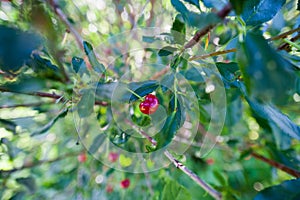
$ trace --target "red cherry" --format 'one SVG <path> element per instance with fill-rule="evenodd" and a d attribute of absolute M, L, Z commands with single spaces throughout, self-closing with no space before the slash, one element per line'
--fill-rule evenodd
<path fill-rule="evenodd" d="M 156 96 L 151 94 L 148 94 L 145 98 L 145 100 L 144 101 L 140 103 L 139 107 L 141 112 L 145 114 L 149 114 L 148 115 L 155 113 L 158 108 L 159 104 L 159 102 Z"/>
<path fill-rule="evenodd" d="M 87 157 L 85 153 L 80 153 L 77 157 L 78 161 L 82 163 L 86 162 L 87 158 Z"/>
<path fill-rule="evenodd" d="M 108 160 L 111 162 L 114 162 L 118 160 L 119 156 L 119 154 L 118 153 L 110 152 L 108 156 Z"/>
<path fill-rule="evenodd" d="M 214 163 L 214 159 L 212 158 L 208 158 L 206 161 L 207 164 L 209 165 L 213 165 Z"/>
<path fill-rule="evenodd" d="M 125 179 L 120 182 L 121 188 L 124 188 L 125 189 L 129 187 L 130 185 L 130 180 L 129 179 Z"/>
<path fill-rule="evenodd" d="M 106 192 L 108 193 L 112 193 L 113 191 L 113 187 L 110 185 L 109 184 L 106 188 Z"/>

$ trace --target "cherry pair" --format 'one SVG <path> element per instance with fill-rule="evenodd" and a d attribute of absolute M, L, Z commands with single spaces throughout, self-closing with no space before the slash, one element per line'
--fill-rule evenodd
<path fill-rule="evenodd" d="M 145 100 L 140 103 L 139 107 L 141 112 L 148 115 L 155 113 L 158 108 L 159 104 L 159 102 L 156 96 L 152 94 L 148 94 L 147 96 L 146 94 Z"/>

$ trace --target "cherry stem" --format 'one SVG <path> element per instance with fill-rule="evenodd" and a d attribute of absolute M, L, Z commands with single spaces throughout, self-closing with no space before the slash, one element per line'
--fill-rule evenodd
<path fill-rule="evenodd" d="M 143 97 L 142 97 L 136 93 L 132 90 L 128 88 L 127 89 L 128 91 L 137 97 L 141 100 L 144 100 Z"/>

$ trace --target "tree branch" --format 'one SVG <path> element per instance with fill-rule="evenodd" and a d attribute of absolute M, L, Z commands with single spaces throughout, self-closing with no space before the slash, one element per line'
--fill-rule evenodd
<path fill-rule="evenodd" d="M 31 92 L 25 93 L 27 92 L 13 91 L 6 89 L 8 88 L 0 87 L 0 92 L 7 92 L 21 94 L 34 96 L 46 98 L 50 98 L 58 100 L 58 99 L 67 100 L 62 96 L 64 95 L 58 95 L 54 93 L 50 94 L 52 93 L 38 92 Z M 95 105 L 107 106 L 110 103 L 106 102 L 100 101 L 95 101 Z"/>
<path fill-rule="evenodd" d="M 300 27 L 296 28 L 291 30 L 278 35 L 271 38 L 269 38 L 269 40 L 274 41 L 274 40 L 278 40 L 284 38 L 285 38 L 289 35 L 294 34 L 292 33 L 299 32 L 300 31 Z"/>
<path fill-rule="evenodd" d="M 187 49 L 192 47 L 199 42 L 202 37 L 204 36 L 212 29 L 217 25 L 215 24 L 211 25 L 209 25 L 198 31 L 196 33 L 193 37 L 184 47 L 184 49 Z M 223 19 L 229 14 L 232 9 L 232 7 L 230 3 L 226 5 L 225 5 L 223 9 L 218 12 L 217 15 L 222 19 Z"/>
<path fill-rule="evenodd" d="M 217 191 L 210 186 L 197 175 L 180 162 L 173 157 L 170 153 L 169 151 L 165 151 L 164 153 L 167 158 L 179 169 L 187 175 L 200 186 L 213 197 L 217 200 L 221 200 L 222 198 L 222 194 Z"/>
<path fill-rule="evenodd" d="M 209 54 L 197 56 L 194 56 L 189 59 L 189 61 L 197 60 L 202 59 L 208 58 L 208 57 L 220 55 L 229 53 L 234 52 L 236 52 L 237 49 L 235 48 L 231 48 L 233 49 L 230 49 L 222 51 L 217 51 Z"/>
<path fill-rule="evenodd" d="M 78 45 L 83 51 L 84 49 L 83 44 L 83 40 L 80 35 L 77 31 L 69 21 L 67 17 L 64 13 L 59 7 L 55 0 L 48 0 L 49 5 L 50 4 L 54 11 L 63 23 L 67 26 L 69 31 L 73 34 Z"/>
<path fill-rule="evenodd" d="M 0 174 L 1 172 L 4 173 L 9 173 L 7 174 L 11 173 L 25 169 L 30 168 L 31 168 L 41 165 L 45 163 L 52 163 L 57 161 L 62 160 L 68 157 L 71 157 L 76 156 L 80 153 L 78 152 L 73 153 L 75 152 L 71 153 L 68 153 L 64 155 L 58 157 L 54 159 L 48 160 L 41 160 L 36 162 L 32 162 L 26 163 L 22 166 L 19 168 L 17 168 L 9 170 L 5 171 L 7 170 L 0 170 Z"/>
<path fill-rule="evenodd" d="M 251 156 L 252 156 L 257 159 L 269 164 L 270 165 L 287 173 L 297 178 L 300 178 L 300 172 L 296 170 L 284 165 L 273 160 L 267 158 L 254 152 L 251 152 Z"/>
<path fill-rule="evenodd" d="M 291 50 L 291 47 L 289 43 L 285 42 L 287 43 L 284 43 L 278 47 L 278 50 L 284 50 L 288 52 L 292 51 Z M 289 41 L 294 42 L 299 39 L 300 39 L 300 32 L 299 34 L 292 38 L 291 39 L 291 40 Z"/>

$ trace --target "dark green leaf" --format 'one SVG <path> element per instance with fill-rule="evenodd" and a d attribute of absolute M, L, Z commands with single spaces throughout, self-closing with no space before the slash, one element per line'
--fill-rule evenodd
<path fill-rule="evenodd" d="M 1 44 L 0 49 L 0 69 L 7 72 L 16 72 L 24 65 L 26 60 L 30 59 L 30 56 L 33 50 L 37 48 L 41 45 L 41 39 L 38 35 L 34 33 L 24 32 L 20 30 L 3 26 L 0 26 L 0 40 Z"/>
<path fill-rule="evenodd" d="M 9 131 L 13 132 L 15 135 L 16 131 L 16 127 L 18 125 L 14 123 L 14 122 L 3 119 L 0 118 L 0 123 L 1 127 L 2 127 L 8 130 Z"/>
<path fill-rule="evenodd" d="M 168 180 L 163 189 L 162 194 L 162 200 L 191 200 L 192 198 L 191 194 L 188 192 L 186 188 L 185 188 L 176 181 L 170 180 Z"/>
<path fill-rule="evenodd" d="M 97 135 L 93 141 L 92 145 L 90 146 L 89 151 L 92 155 L 93 154 L 98 151 L 98 150 L 102 144 L 105 140 L 106 139 L 106 135 L 104 134 L 100 134 L 98 135 Z"/>
<path fill-rule="evenodd" d="M 96 98 L 102 100 L 112 100 L 112 96 L 113 92 L 115 96 L 113 100 L 116 101 L 131 102 L 140 99 L 129 91 L 130 90 L 134 91 L 137 94 L 142 97 L 154 91 L 159 85 L 157 81 L 153 80 L 148 80 L 150 81 L 136 82 L 132 82 L 128 84 L 123 83 L 119 82 L 115 82 L 103 84 L 99 84 L 97 85 L 96 94 Z"/>
<path fill-rule="evenodd" d="M 195 67 L 191 67 L 191 68 L 185 71 L 184 75 L 187 80 L 193 81 L 199 83 L 204 83 L 205 81 L 199 70 L 200 69 L 198 69 Z"/>
<path fill-rule="evenodd" d="M 36 190 L 36 188 L 35 179 L 31 177 L 26 177 L 28 178 L 17 178 L 16 181 L 20 184 L 24 185 L 29 191 L 32 195 Z"/>
<path fill-rule="evenodd" d="M 92 89 L 88 89 L 83 91 L 83 94 L 80 101 L 79 100 L 77 112 L 78 112 L 80 118 L 84 118 L 90 116 L 93 112 L 93 110 L 95 102 L 95 94 L 93 90 Z"/>
<path fill-rule="evenodd" d="M 72 63 L 73 69 L 75 72 L 80 74 L 81 77 L 84 73 L 89 74 L 88 70 L 87 69 L 86 65 L 84 61 L 84 59 L 77 57 L 73 57 L 72 59 Z"/>
<path fill-rule="evenodd" d="M 199 14 L 189 11 L 186 7 L 181 1 L 177 0 L 171 0 L 171 2 L 173 6 L 182 16 L 185 22 L 189 25 L 196 28 L 201 29 L 204 27 L 208 27 L 207 26 L 216 24 L 222 20 L 214 13 L 203 13 Z"/>
<path fill-rule="evenodd" d="M 26 65 L 27 65 L 31 68 L 37 73 L 42 73 L 40 72 L 47 73 L 45 72 L 52 73 L 57 73 L 59 72 L 59 68 L 55 65 L 53 65 L 51 61 L 47 59 L 43 58 L 40 55 L 36 54 L 32 54 L 33 58 L 26 63 Z"/>
<path fill-rule="evenodd" d="M 163 48 L 159 50 L 158 55 L 162 57 L 165 56 L 167 56 L 172 54 L 178 49 L 170 46 L 165 46 L 167 47 L 163 47 Z"/>
<path fill-rule="evenodd" d="M 279 129 L 280 129 L 282 133 L 286 134 L 293 138 L 300 140 L 300 127 L 293 123 L 287 116 L 282 113 L 272 105 L 264 105 L 249 99 L 247 96 L 246 99 L 251 108 L 257 115 L 263 119 L 268 121 L 269 122 L 271 126 L 275 126 Z"/>
<path fill-rule="evenodd" d="M 27 75 L 21 75 L 17 80 L 13 82 L 9 82 L 4 84 L 0 86 L 2 88 L 9 91 L 22 93 L 23 92 L 27 93 L 34 92 L 41 90 L 45 88 L 46 88 L 46 83 L 45 79 Z"/>
<path fill-rule="evenodd" d="M 171 142 L 177 131 L 179 127 L 178 124 L 181 123 L 176 120 L 178 119 L 176 113 L 177 112 L 172 112 L 172 114 L 171 115 L 167 117 L 166 121 L 162 129 L 159 133 L 155 135 L 155 140 L 158 141 L 156 148 L 158 149 L 163 147 L 167 145 Z"/>
<path fill-rule="evenodd" d="M 201 0 L 206 7 L 210 8 L 214 8 L 218 10 L 222 9 L 225 5 L 226 5 L 227 1 L 215 0 Z"/>
<path fill-rule="evenodd" d="M 222 76 L 223 81 L 225 85 L 227 85 L 235 87 L 239 87 L 239 83 L 237 83 L 237 78 L 240 74 L 239 68 L 237 64 L 237 63 L 232 62 L 230 63 L 224 63 L 218 62 L 217 61 L 216 66 L 221 74 Z"/>
<path fill-rule="evenodd" d="M 89 60 L 91 64 L 92 65 L 94 70 L 99 73 L 103 73 L 105 72 L 105 68 L 103 64 L 99 63 L 95 54 L 93 50 L 93 48 L 91 44 L 85 41 L 83 43 L 85 52 L 88 57 Z"/>
<path fill-rule="evenodd" d="M 298 0 L 297 3 L 297 10 L 300 11 L 300 0 Z"/>
<path fill-rule="evenodd" d="M 181 14 L 178 14 L 175 19 L 172 26 L 171 33 L 174 38 L 175 43 L 183 45 L 185 42 L 186 33 L 186 29 L 185 24 L 183 18 Z"/>
<path fill-rule="evenodd" d="M 243 1 L 239 0 L 230 0 L 230 2 L 233 8 L 234 9 L 236 14 L 239 15 L 242 13 L 244 5 L 246 1 L 242 0 Z"/>
<path fill-rule="evenodd" d="M 255 200 L 271 200 L 269 199 L 276 200 L 296 200 L 300 199 L 300 190 L 299 192 L 300 184 L 300 179 L 293 179 L 295 180 L 290 180 L 282 182 L 280 185 L 275 186 L 267 188 L 258 193 L 254 199 Z"/>
<path fill-rule="evenodd" d="M 168 90 L 173 89 L 174 83 L 175 78 L 173 73 L 169 74 L 168 74 L 164 76 L 160 82 L 161 87 L 163 92 L 166 92 Z"/>
<path fill-rule="evenodd" d="M 275 50 L 269 46 L 268 42 L 260 35 L 252 32 L 248 32 L 245 39 L 244 43 L 241 43 L 237 51 L 237 55 L 238 63 L 241 68 L 246 85 L 247 90 L 250 95 L 256 99 L 260 101 L 266 102 L 273 101 L 273 103 L 281 105 L 285 104 L 291 92 L 295 91 L 297 89 L 295 87 L 297 78 L 294 67 L 291 63 L 287 61 L 279 54 Z"/>
<path fill-rule="evenodd" d="M 286 0 L 248 0 L 244 2 L 243 10 L 241 14 L 244 20 L 247 25 L 259 25 L 272 19 L 286 2 Z"/>

